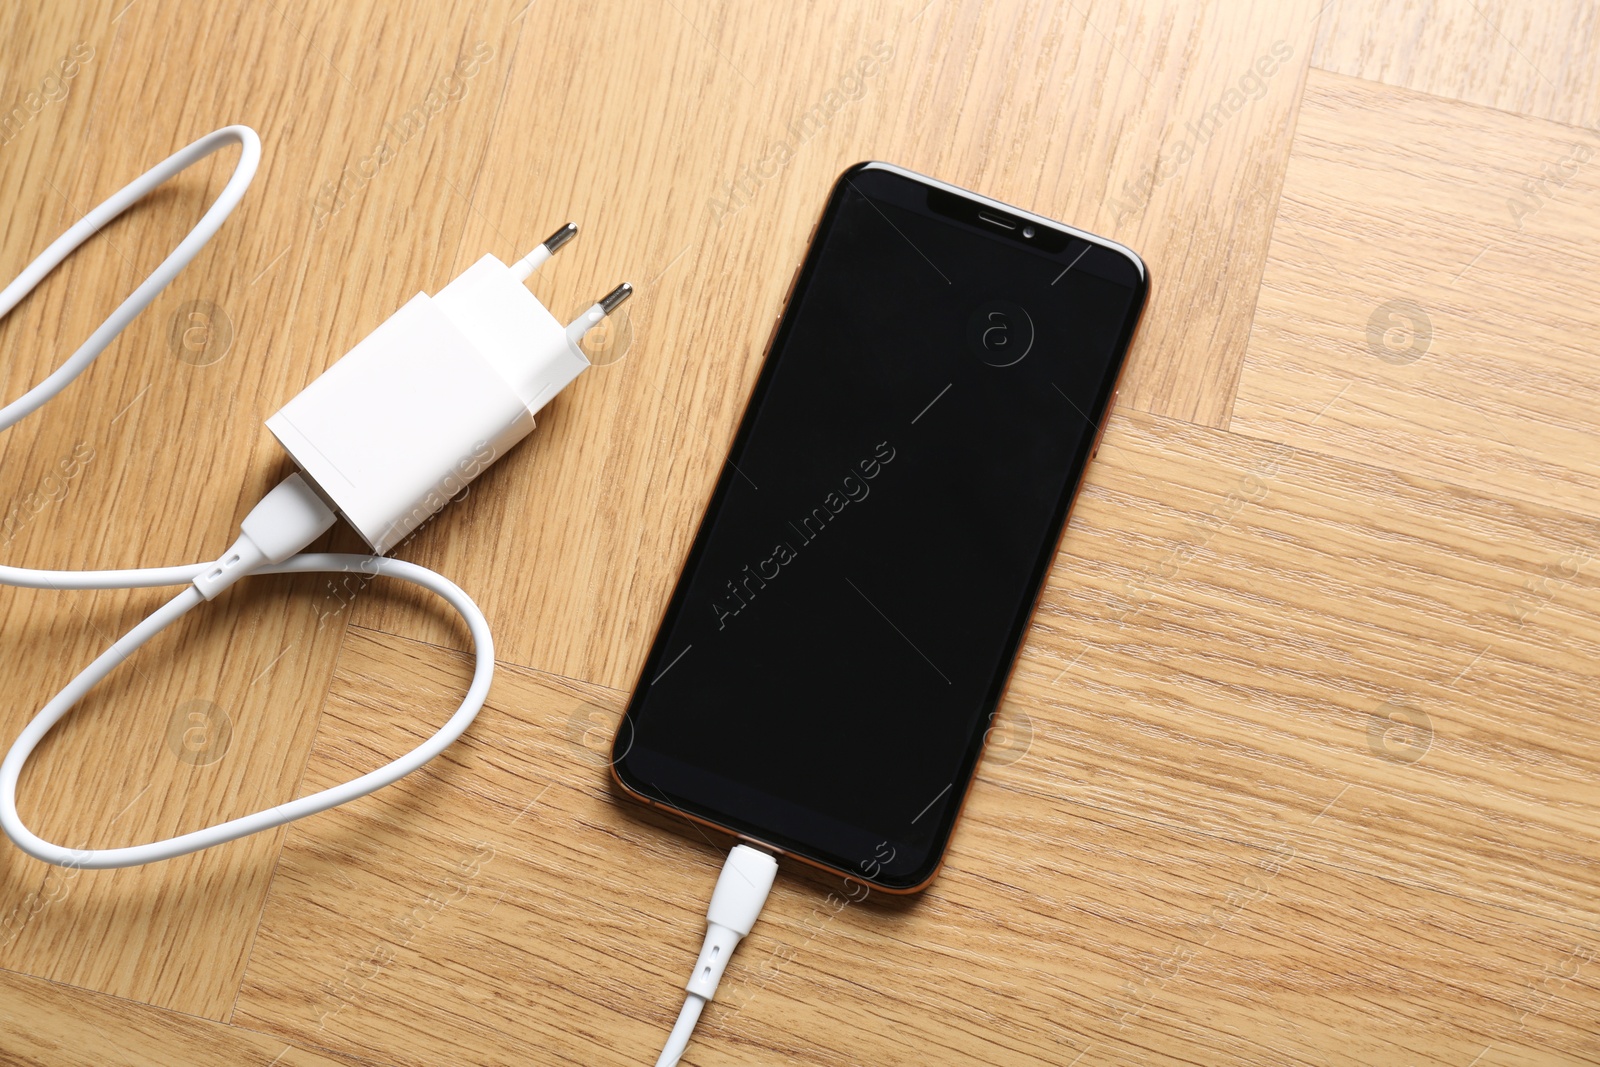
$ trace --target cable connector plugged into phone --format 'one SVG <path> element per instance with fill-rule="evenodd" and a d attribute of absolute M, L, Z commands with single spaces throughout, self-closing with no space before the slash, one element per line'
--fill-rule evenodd
<path fill-rule="evenodd" d="M 684 1005 L 656 1063 L 656 1067 L 676 1067 L 706 1003 L 712 999 L 735 948 L 754 926 L 768 897 L 777 872 L 777 861 L 769 854 L 745 845 L 737 845 L 730 851 L 717 881 L 707 912 L 708 928 L 704 943 L 686 988 L 687 994 Z"/>

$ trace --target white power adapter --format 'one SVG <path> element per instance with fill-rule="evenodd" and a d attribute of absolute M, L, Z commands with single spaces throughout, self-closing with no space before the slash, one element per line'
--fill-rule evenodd
<path fill-rule="evenodd" d="M 534 415 L 591 364 L 577 344 L 584 334 L 632 293 L 626 282 L 564 327 L 522 283 L 577 231 L 570 222 L 519 263 L 510 267 L 488 254 L 432 297 L 420 292 L 266 422 L 312 486 L 357 530 L 376 553 L 384 555 L 534 428 Z"/>
<path fill-rule="evenodd" d="M 72 868 L 109 869 L 168 859 L 266 830 L 372 793 L 421 767 L 461 735 L 486 701 L 494 669 L 493 639 L 486 617 L 463 590 L 429 569 L 383 556 L 534 427 L 534 414 L 589 366 L 578 341 L 633 292 L 624 283 L 565 327 L 521 284 L 577 231 L 570 223 L 511 267 L 487 255 L 433 297 L 418 294 L 271 418 L 267 424 L 301 468 L 265 495 L 244 519 L 235 543 L 215 562 L 118 570 L 63 571 L 0 566 L 0 584 L 59 589 L 136 588 L 177 585 L 185 588 L 99 655 L 36 713 L 0 761 L 0 827 L 21 849 L 40 860 Z M 345 573 L 358 569 L 367 576 L 396 578 L 436 593 L 458 612 L 471 634 L 475 667 L 467 693 L 447 722 L 411 751 L 352 780 L 193 832 L 149 843 L 108 849 L 63 847 L 30 832 L 17 810 L 16 792 L 23 769 L 39 742 L 99 681 L 162 630 L 250 574 Z M 229 126 L 213 132 L 168 157 L 101 203 L 36 257 L 0 294 L 1 318 L 88 237 L 167 180 L 227 145 L 239 144 L 241 155 L 230 180 L 194 229 L 67 360 L 19 398 L 0 407 L 0 431 L 35 412 L 85 371 L 214 234 L 242 196 L 260 160 L 259 138 L 246 126 Z M 340 511 L 378 555 L 308 554 L 303 549 L 334 524 Z"/>

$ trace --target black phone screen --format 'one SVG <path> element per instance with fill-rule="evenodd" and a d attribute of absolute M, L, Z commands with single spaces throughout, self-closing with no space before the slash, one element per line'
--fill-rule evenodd
<path fill-rule="evenodd" d="M 620 784 L 637 795 L 888 889 L 921 888 L 936 872 L 1109 401 L 1147 287 L 1142 263 L 1123 248 L 880 163 L 847 170 L 833 192 L 617 736 L 613 764 Z"/>

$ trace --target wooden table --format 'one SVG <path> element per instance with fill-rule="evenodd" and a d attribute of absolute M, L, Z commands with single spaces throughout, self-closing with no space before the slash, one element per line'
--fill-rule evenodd
<path fill-rule="evenodd" d="M 690 1046 L 692 1064 L 1374 1064 L 1491 1067 L 1600 1062 L 1600 598 L 1600 23 L 1589 0 L 1320 0 L 818 3 L 455 0 L 425 5 L 118 1 L 6 6 L 0 23 L 0 191 L 5 279 L 90 206 L 175 147 L 226 122 L 253 125 L 266 147 L 255 186 L 219 236 L 82 380 L 0 441 L 6 563 L 65 567 L 160 565 L 213 558 L 286 461 L 261 422 L 413 292 L 437 289 L 483 252 L 516 256 L 570 217 L 585 229 L 534 287 L 557 312 L 574 311 L 623 278 L 639 286 L 603 366 L 557 401 L 536 433 L 403 550 L 476 596 L 494 624 L 501 664 L 488 707 L 461 743 L 402 785 L 282 831 L 139 870 L 70 872 L 0 848 L 0 1062 L 34 1064 L 635 1064 L 651 1062 L 677 1009 L 721 851 L 691 828 L 642 815 L 607 790 L 604 754 L 831 178 L 860 158 L 890 160 L 1115 238 L 1147 258 L 1155 287 L 1130 366 L 942 876 L 920 899 L 840 905 L 825 878 L 784 877 Z M 112 847 L 197 828 L 349 777 L 407 749 L 453 708 L 466 679 L 465 633 L 440 603 L 382 584 L 338 586 L 312 578 L 253 580 L 143 650 L 50 736 L 21 782 L 22 811 L 48 839 Z M 12 398 L 53 368 L 190 227 L 232 168 L 225 152 L 111 226 L 0 326 L 0 387 Z M 83 664 L 167 594 L 0 591 L 6 739 Z"/>

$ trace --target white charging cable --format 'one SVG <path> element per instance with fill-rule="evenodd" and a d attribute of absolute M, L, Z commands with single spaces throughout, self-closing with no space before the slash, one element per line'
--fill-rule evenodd
<path fill-rule="evenodd" d="M 576 342 L 632 292 L 623 284 L 564 328 L 521 283 L 577 230 L 571 223 L 510 268 L 487 255 L 433 299 L 421 293 L 275 416 L 272 428 L 303 468 L 265 496 L 244 521 L 237 542 L 215 562 L 124 570 L 66 571 L 0 566 L 0 584 L 38 588 L 87 589 L 188 586 L 100 655 L 37 713 L 0 762 L 0 827 L 25 852 L 49 863 L 92 870 L 131 866 L 178 856 L 277 826 L 364 796 L 416 770 L 462 734 L 487 699 L 494 663 L 492 634 L 483 613 L 459 587 L 429 569 L 376 555 L 299 553 L 344 514 L 375 549 L 385 551 L 432 514 L 533 427 L 533 414 L 589 365 Z M 19 776 L 36 745 L 94 685 L 160 631 L 248 574 L 352 572 L 404 580 L 438 594 L 462 616 L 474 643 L 474 671 L 465 698 L 441 728 L 411 752 L 352 781 L 205 829 L 148 844 L 111 849 L 69 848 L 42 840 L 24 825 L 15 806 Z M 202 137 L 126 185 L 65 232 L 0 293 L 1 318 L 86 239 L 162 183 L 226 145 L 239 144 L 241 156 L 221 193 L 188 235 L 64 363 L 20 398 L 0 408 L 0 431 L 37 410 L 83 372 L 213 236 L 245 192 L 260 160 L 260 141 L 249 127 L 229 126 Z M 312 471 L 312 457 L 342 447 L 355 481 Z M 477 433 L 483 435 L 465 458 L 459 449 Z"/>
<path fill-rule="evenodd" d="M 570 223 L 510 267 L 487 255 L 433 297 L 420 293 L 267 422 L 301 469 L 269 492 L 242 521 L 239 539 L 215 562 L 166 567 L 87 571 L 43 570 L 0 565 L 0 584 L 61 590 L 187 586 L 94 660 L 34 716 L 0 763 L 0 827 L 25 853 L 54 864 L 91 870 L 133 866 L 183 855 L 290 822 L 366 795 L 421 767 L 459 737 L 485 704 L 494 671 L 493 641 L 487 619 L 465 592 L 432 570 L 377 554 L 298 554 L 342 516 L 380 553 L 388 550 L 533 428 L 533 414 L 590 365 L 577 343 L 632 293 L 624 283 L 562 327 L 521 284 L 577 232 Z M 97 683 L 163 629 L 250 574 L 353 572 L 407 581 L 438 594 L 462 616 L 474 643 L 474 672 L 464 699 L 443 726 L 413 751 L 352 781 L 205 829 L 148 844 L 110 849 L 70 848 L 45 841 L 26 828 L 15 806 L 19 777 L 37 744 Z M 0 432 L 37 410 L 83 372 L 213 236 L 247 189 L 260 159 L 260 140 L 247 126 L 229 126 L 193 142 L 118 191 L 54 241 L 0 295 L 1 319 L 86 239 L 162 183 L 228 144 L 241 145 L 240 159 L 221 193 L 189 234 L 61 366 L 17 400 L 0 408 Z M 772 855 L 741 844 L 726 859 L 707 910 L 707 935 L 686 988 L 685 1002 L 656 1065 L 676 1067 L 737 946 L 758 919 L 778 870 Z"/>
<path fill-rule="evenodd" d="M 83 242 L 147 194 L 177 174 L 229 144 L 240 144 L 242 151 L 231 178 L 198 223 L 180 243 L 66 361 L 23 396 L 0 409 L 0 431 L 5 429 L 39 408 L 82 373 L 141 310 L 151 302 L 215 234 L 247 190 L 257 168 L 261 150 L 258 136 L 248 127 L 236 125 L 219 129 L 178 151 L 118 191 L 73 225 L 28 265 L 18 277 L 0 293 L 0 318 L 4 317 L 56 267 Z"/>
<path fill-rule="evenodd" d="M 751 931 L 768 897 L 777 872 L 777 862 L 771 855 L 745 845 L 736 845 L 730 852 L 719 875 L 707 912 L 707 934 L 686 988 L 687 995 L 681 1011 L 657 1061 L 656 1067 L 674 1067 L 679 1063 L 706 1003 L 712 999 L 737 945 Z"/>

